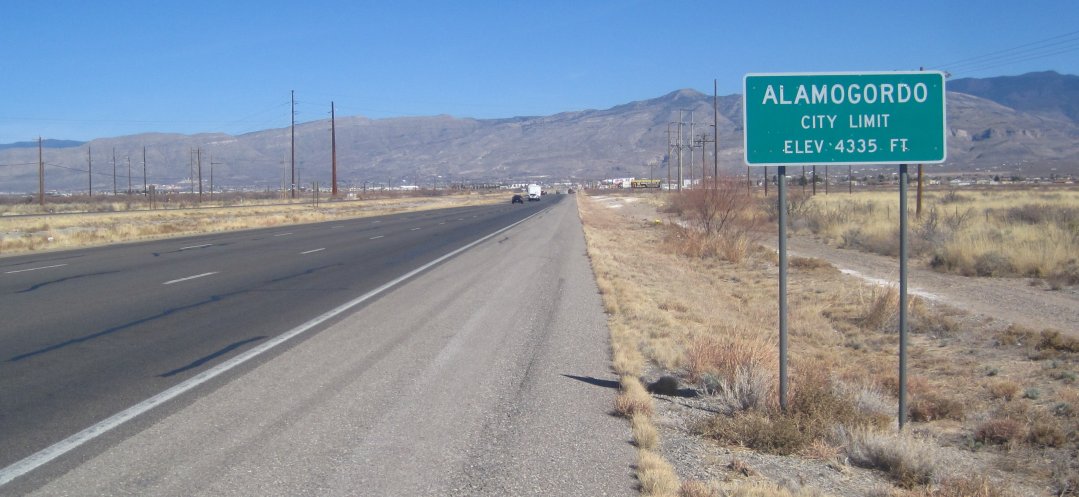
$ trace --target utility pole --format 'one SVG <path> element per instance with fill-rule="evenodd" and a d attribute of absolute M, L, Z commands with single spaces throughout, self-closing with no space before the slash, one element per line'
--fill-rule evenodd
<path fill-rule="evenodd" d="M 211 151 L 210 160 L 210 201 L 213 202 L 214 186 L 214 165 L 220 165 L 224 163 L 214 162 L 212 153 Z"/>
<path fill-rule="evenodd" d="M 668 151 L 666 159 L 667 171 L 667 191 L 670 192 L 671 174 L 671 158 L 672 160 L 671 153 L 672 148 L 671 137 L 671 131 L 670 127 L 675 122 L 669 122 L 667 128 L 668 147 L 667 151 Z"/>
<path fill-rule="evenodd" d="M 690 131 L 687 140 L 689 148 L 690 154 L 689 160 L 690 170 L 690 185 L 694 184 L 693 183 L 693 145 L 694 135 L 693 137 L 695 123 L 694 120 L 693 112 L 691 109 L 690 114 Z"/>
<path fill-rule="evenodd" d="M 128 189 L 126 193 L 129 195 L 132 193 L 132 175 L 130 157 L 129 155 L 125 157 L 127 168 Z"/>
<path fill-rule="evenodd" d="M 713 149 L 714 177 L 713 175 L 715 189 L 718 190 L 719 185 L 718 172 L 718 84 L 717 79 L 714 79 L 713 109 L 714 111 L 714 124 Z M 747 183 L 749 176 L 747 171 Z"/>
<path fill-rule="evenodd" d="M 200 204 L 203 199 L 203 187 L 201 165 L 201 148 L 198 148 L 196 157 L 197 157 L 198 184 L 198 200 Z"/>
<path fill-rule="evenodd" d="M 43 150 L 42 139 L 39 135 L 38 145 L 39 153 L 39 203 L 42 207 L 45 205 L 44 188 L 44 173 Z"/>
<path fill-rule="evenodd" d="M 143 167 L 143 177 L 144 183 L 143 188 L 143 192 L 145 195 L 148 191 L 147 184 L 147 167 L 146 152 L 146 148 L 147 147 L 143 146 L 142 151 L 143 159 L 142 163 Z"/>
<path fill-rule="evenodd" d="M 90 197 L 92 197 L 92 164 L 91 147 L 88 145 L 88 195 Z"/>
<path fill-rule="evenodd" d="M 679 112 L 678 141 L 677 140 L 678 148 L 678 180 L 677 191 L 681 192 L 683 183 L 682 160 L 682 134 L 683 120 L 682 109 Z"/>
<path fill-rule="evenodd" d="M 194 186 L 195 181 L 194 160 L 194 149 L 189 149 L 189 183 L 192 196 L 195 191 Z"/>
<path fill-rule="evenodd" d="M 113 147 L 112 150 L 113 181 L 113 195 L 116 196 L 117 194 L 117 179 L 116 162 L 115 147 Z"/>
<path fill-rule="evenodd" d="M 291 90 L 291 163 L 291 198 L 295 199 L 296 193 L 295 155 L 295 105 L 294 90 Z"/>
<path fill-rule="evenodd" d="M 335 111 L 334 102 L 331 100 L 331 137 L 332 159 L 332 181 L 331 198 L 335 198 L 338 196 L 337 173 L 336 137 L 335 128 Z"/>

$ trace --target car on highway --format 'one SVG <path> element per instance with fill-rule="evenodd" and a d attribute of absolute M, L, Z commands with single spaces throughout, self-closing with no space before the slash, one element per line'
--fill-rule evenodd
<path fill-rule="evenodd" d="M 519 203 L 524 204 L 524 201 L 522 196 L 518 194 L 519 195 L 513 195 L 511 202 L 513 204 Z"/>

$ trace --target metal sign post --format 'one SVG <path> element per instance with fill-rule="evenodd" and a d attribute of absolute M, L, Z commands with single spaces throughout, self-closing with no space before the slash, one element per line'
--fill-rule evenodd
<path fill-rule="evenodd" d="M 779 352 L 780 386 L 779 397 L 781 409 L 786 413 L 787 407 L 788 375 L 787 366 L 787 337 L 788 333 L 787 284 L 788 263 L 787 258 L 787 237 L 786 167 L 781 165 L 778 169 L 778 198 L 777 202 L 778 216 L 779 285 Z"/>
<path fill-rule="evenodd" d="M 908 259 L 908 220 L 907 203 L 908 181 L 909 177 L 907 164 L 900 164 L 899 169 L 899 197 L 900 204 L 899 209 L 900 229 L 899 227 L 900 248 L 899 261 L 900 265 L 899 276 L 899 390 L 898 425 L 901 430 L 905 426 L 907 411 L 907 336 L 908 328 L 907 317 L 908 303 L 907 281 Z"/>

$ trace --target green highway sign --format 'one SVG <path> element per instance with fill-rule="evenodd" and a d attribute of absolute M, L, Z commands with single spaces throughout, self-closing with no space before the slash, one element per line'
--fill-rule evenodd
<path fill-rule="evenodd" d="M 845 165 L 872 164 L 938 163 L 946 160 L 945 76 L 939 71 L 903 72 L 762 74 L 749 74 L 744 77 L 743 110 L 745 162 L 749 165 L 825 164 Z"/>

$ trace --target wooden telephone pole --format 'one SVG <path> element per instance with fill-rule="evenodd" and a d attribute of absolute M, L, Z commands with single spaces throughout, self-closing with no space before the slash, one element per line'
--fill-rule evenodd
<path fill-rule="evenodd" d="M 335 125 L 335 113 L 334 102 L 331 100 L 331 137 L 332 159 L 332 185 L 331 194 L 332 198 L 336 198 L 338 195 L 337 170 L 336 140 Z"/>

